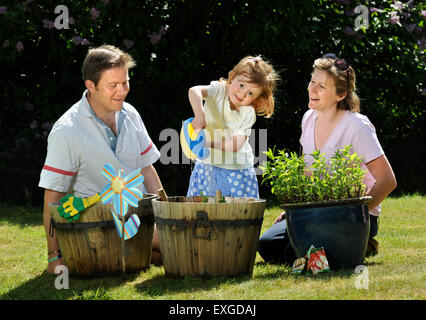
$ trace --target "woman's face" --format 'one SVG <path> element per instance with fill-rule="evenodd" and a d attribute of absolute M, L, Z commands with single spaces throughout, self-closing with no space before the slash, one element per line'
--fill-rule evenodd
<path fill-rule="evenodd" d="M 327 71 L 315 69 L 312 75 L 308 86 L 309 96 L 309 100 L 308 107 L 315 110 L 320 111 L 327 110 L 331 108 L 337 107 L 338 102 L 344 99 L 345 95 L 341 96 L 336 94 L 336 88 L 334 83 L 334 79 L 327 72 Z"/>

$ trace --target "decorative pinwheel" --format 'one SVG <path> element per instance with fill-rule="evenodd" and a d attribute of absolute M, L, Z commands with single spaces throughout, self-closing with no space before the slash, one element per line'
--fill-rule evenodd
<path fill-rule="evenodd" d="M 105 204 L 113 203 L 114 210 L 111 210 L 118 231 L 121 238 L 124 230 L 125 235 L 124 239 L 126 240 L 135 235 L 139 227 L 140 222 L 138 216 L 132 215 L 130 223 L 124 223 L 124 218 L 128 210 L 128 204 L 134 207 L 138 207 L 138 201 L 143 198 L 143 193 L 136 187 L 144 182 L 144 178 L 139 169 L 135 170 L 125 177 L 122 169 L 117 173 L 111 164 L 106 164 L 101 173 L 109 181 L 102 190 L 100 194 L 102 202 Z M 122 223 L 118 220 L 117 215 L 122 216 Z"/>

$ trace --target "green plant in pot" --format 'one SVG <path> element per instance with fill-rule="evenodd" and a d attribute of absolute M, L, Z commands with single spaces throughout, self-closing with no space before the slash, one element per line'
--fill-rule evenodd
<path fill-rule="evenodd" d="M 266 153 L 268 160 L 261 168 L 263 172 L 263 178 L 262 183 L 269 183 L 272 193 L 277 197 L 286 213 L 287 232 L 297 257 L 301 257 L 305 255 L 311 245 L 324 248 L 331 269 L 353 268 L 363 263 L 370 228 L 368 206 L 371 196 L 365 196 L 366 190 L 363 180 L 365 171 L 361 166 L 361 158 L 355 153 L 351 153 L 351 145 L 339 150 L 327 161 L 324 155 L 317 151 L 312 154 L 313 162 L 311 168 L 307 168 L 305 161 L 305 155 L 298 156 L 295 152 L 288 152 L 281 150 L 269 149 Z"/>

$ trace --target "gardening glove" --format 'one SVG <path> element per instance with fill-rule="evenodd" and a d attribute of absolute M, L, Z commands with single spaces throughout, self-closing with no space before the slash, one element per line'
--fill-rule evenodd
<path fill-rule="evenodd" d="M 100 195 L 96 193 L 93 197 L 85 198 L 76 197 L 72 195 L 68 195 L 60 199 L 61 204 L 58 208 L 58 213 L 59 211 L 60 216 L 68 220 L 68 222 L 77 221 L 80 217 L 80 213 L 100 200 Z"/>

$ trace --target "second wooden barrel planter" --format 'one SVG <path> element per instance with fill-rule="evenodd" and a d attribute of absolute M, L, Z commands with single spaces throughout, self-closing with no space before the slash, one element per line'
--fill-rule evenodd
<path fill-rule="evenodd" d="M 53 219 L 57 238 L 63 259 L 71 275 L 83 276 L 106 275 L 122 273 L 122 253 L 125 257 L 126 272 L 138 272 L 150 266 L 154 225 L 154 217 L 151 200 L 158 197 L 152 194 L 145 194 L 143 199 L 139 201 L 137 209 L 129 206 L 128 217 L 136 213 L 141 223 L 137 234 L 132 238 L 125 241 L 125 253 L 122 249 L 122 240 L 118 234 L 110 210 L 114 207 L 110 204 L 106 206 L 100 202 L 85 210 L 78 221 L 70 223 L 59 215 L 57 208 L 59 204 L 50 204 L 49 208 Z"/>
<path fill-rule="evenodd" d="M 214 197 L 179 197 L 169 197 L 167 202 L 156 198 L 152 202 L 166 276 L 176 277 L 193 276 L 207 277 L 216 276 L 225 276 L 252 275 L 259 236 L 263 219 L 266 201 L 262 199 L 226 197 L 224 201 L 217 203 Z"/>

